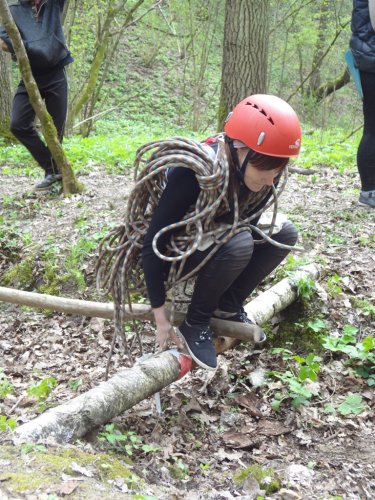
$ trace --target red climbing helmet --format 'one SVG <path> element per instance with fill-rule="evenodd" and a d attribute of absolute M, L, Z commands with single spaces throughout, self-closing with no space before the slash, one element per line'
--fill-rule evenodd
<path fill-rule="evenodd" d="M 228 116 L 225 125 L 224 130 L 228 137 L 232 139 L 237 139 L 256 152 L 271 156 L 280 157 L 289 157 L 298 156 L 301 144 L 301 129 L 297 115 L 291 106 L 286 102 L 280 98 L 272 95 L 259 94 L 248 97 L 241 101 Z"/>

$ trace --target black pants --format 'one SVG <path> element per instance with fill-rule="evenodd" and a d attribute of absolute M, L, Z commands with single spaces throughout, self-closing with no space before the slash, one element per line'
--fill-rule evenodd
<path fill-rule="evenodd" d="M 246 299 L 261 281 L 277 267 L 288 254 L 289 250 L 279 248 L 269 243 L 255 244 L 253 236 L 248 232 L 241 232 L 233 237 L 230 241 L 223 245 L 213 257 L 198 274 L 192 298 L 187 314 L 187 321 L 194 325 L 207 325 L 213 313 L 217 308 L 226 312 L 237 312 L 241 310 Z M 279 233 L 273 236 L 273 240 L 292 246 L 296 244 L 298 234 L 292 223 L 286 222 Z M 195 267 L 207 255 L 207 251 L 203 252 L 196 251 L 187 262 L 186 272 Z"/>
<path fill-rule="evenodd" d="M 360 71 L 363 94 L 363 103 L 364 125 L 363 134 L 358 148 L 357 157 L 357 164 L 363 191 L 371 191 L 375 190 L 375 73 L 369 73 Z"/>
<path fill-rule="evenodd" d="M 35 127 L 35 113 L 30 103 L 28 94 L 23 82 L 21 81 L 14 96 L 11 117 L 11 124 L 10 128 L 12 132 L 17 138 L 28 150 L 41 167 L 43 168 L 46 174 L 57 173 L 57 169 L 50 152 L 48 148 L 42 140 Z M 60 69 L 47 75 L 35 78 L 37 84 L 42 97 L 44 100 L 48 111 L 52 117 L 57 130 L 60 141 L 62 141 L 67 113 L 67 81 L 66 74 L 64 69 Z"/>

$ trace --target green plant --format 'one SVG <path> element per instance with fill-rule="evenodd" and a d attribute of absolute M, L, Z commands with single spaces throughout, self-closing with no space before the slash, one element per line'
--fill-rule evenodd
<path fill-rule="evenodd" d="M 324 336 L 322 340 L 323 347 L 328 350 L 335 352 L 339 351 L 348 355 L 352 359 L 357 359 L 367 361 L 371 363 L 375 363 L 375 357 L 373 351 L 375 347 L 374 338 L 371 334 L 363 340 L 357 343 L 356 335 L 358 331 L 358 328 L 351 325 L 345 325 L 343 329 L 343 335 L 340 337 Z"/>
<path fill-rule="evenodd" d="M 233 479 L 236 484 L 242 484 L 248 476 L 251 476 L 258 482 L 261 489 L 266 491 L 267 494 L 271 494 L 276 492 L 280 489 L 281 485 L 279 478 L 276 473 L 275 470 L 270 467 L 265 467 L 263 468 L 259 465 L 255 464 L 248 467 L 240 470 L 236 472 Z"/>
<path fill-rule="evenodd" d="M 141 438 L 132 431 L 123 432 L 116 427 L 115 424 L 112 423 L 105 426 L 105 430 L 99 433 L 99 440 L 103 442 L 107 442 L 117 451 L 125 451 L 127 455 L 132 456 L 136 450 L 141 450 L 145 453 L 156 452 L 158 448 L 146 444 L 142 444 Z"/>
<path fill-rule="evenodd" d="M 73 379 L 68 382 L 68 385 L 72 390 L 77 391 L 81 387 L 83 383 L 83 379 L 81 378 L 77 379 Z"/>
<path fill-rule="evenodd" d="M 350 393 L 340 405 L 339 404 L 338 410 L 340 414 L 344 416 L 352 414 L 357 415 L 361 414 L 367 408 L 363 403 L 363 397 L 359 394 L 354 394 Z"/>
<path fill-rule="evenodd" d="M 10 419 L 3 415 L 0 415 L 0 432 L 5 432 L 12 431 L 16 428 L 17 424 L 13 419 Z"/>
<path fill-rule="evenodd" d="M 50 394 L 57 384 L 56 378 L 52 377 L 47 377 L 39 382 L 32 385 L 27 389 L 28 396 L 35 396 L 38 400 L 42 402 L 47 399 Z"/>
<path fill-rule="evenodd" d="M 173 463 L 168 467 L 170 473 L 175 479 L 182 480 L 186 479 L 189 475 L 189 470 L 188 466 L 179 458 L 173 457 L 172 458 Z"/>
<path fill-rule="evenodd" d="M 341 278 L 338 274 L 334 274 L 334 275 L 328 278 L 327 281 L 327 287 L 329 292 L 332 297 L 334 297 L 343 292 L 342 288 L 339 285 Z"/>
<path fill-rule="evenodd" d="M 375 305 L 371 304 L 369 301 L 360 299 L 353 297 L 351 300 L 352 305 L 357 308 L 364 312 L 370 319 L 375 320 Z"/>
<path fill-rule="evenodd" d="M 30 453 L 39 452 L 43 453 L 48 451 L 48 449 L 45 445 L 32 443 L 26 443 L 22 445 L 21 450 L 21 454 L 25 455 Z"/>
<path fill-rule="evenodd" d="M 346 354 L 348 357 L 347 363 L 354 366 L 355 372 L 358 376 L 366 379 L 369 386 L 375 385 L 375 373 L 371 373 L 375 371 L 375 339 L 373 335 L 369 335 L 361 341 L 357 341 L 356 335 L 358 331 L 357 327 L 350 325 L 345 325 L 343 329 L 343 335 L 340 337 L 335 337 L 327 335 L 322 337 L 322 345 L 328 350 L 334 352 L 340 352 Z"/>
<path fill-rule="evenodd" d="M 297 281 L 296 285 L 298 298 L 303 302 L 309 302 L 314 296 L 316 292 L 316 284 L 314 280 L 312 278 L 308 277 L 302 277 Z"/>
<path fill-rule="evenodd" d="M 279 281 L 284 278 L 292 275 L 292 272 L 302 266 L 307 264 L 311 262 L 311 258 L 301 257 L 297 257 L 293 254 L 289 254 L 286 259 L 284 264 L 278 268 L 275 272 L 275 281 Z"/>
<path fill-rule="evenodd" d="M 339 235 L 335 234 L 328 234 L 326 238 L 328 243 L 332 244 L 334 246 L 340 246 L 344 244 L 346 240 L 345 239 L 345 238 Z"/>
<path fill-rule="evenodd" d="M 283 360 L 287 362 L 288 369 L 283 372 L 274 370 L 267 373 L 268 375 L 278 379 L 284 384 L 284 392 L 277 391 L 274 395 L 271 405 L 272 409 L 278 410 L 283 401 L 291 398 L 292 406 L 297 407 L 301 405 L 307 405 L 314 394 L 306 387 L 305 382 L 308 379 L 316 382 L 320 366 L 318 361 L 321 360 L 311 353 L 306 358 L 295 355 L 287 349 L 276 348 L 271 351 L 277 354 L 282 354 Z M 294 366 L 291 364 L 294 360 Z"/>
<path fill-rule="evenodd" d="M 9 394 L 13 391 L 14 387 L 9 381 L 7 377 L 5 375 L 2 368 L 0 368 L 0 398 L 4 398 L 5 396 Z"/>
<path fill-rule="evenodd" d="M 320 318 L 316 318 L 308 321 L 307 326 L 308 330 L 310 330 L 315 333 L 320 333 L 326 329 L 327 327 L 326 321 Z"/>

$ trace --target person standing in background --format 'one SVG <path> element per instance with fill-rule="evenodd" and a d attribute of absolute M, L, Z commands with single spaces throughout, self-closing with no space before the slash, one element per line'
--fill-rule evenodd
<path fill-rule="evenodd" d="M 67 100 L 68 88 L 65 68 L 73 59 L 66 45 L 63 30 L 61 17 L 66 0 L 16 0 L 7 2 L 13 18 L 20 32 L 30 63 L 31 69 L 41 95 L 44 100 L 48 111 L 52 117 L 57 130 L 59 140 L 62 141 L 67 113 Z M 48 148 L 42 140 L 35 127 L 35 112 L 32 107 L 24 83 L 21 79 L 13 100 L 10 129 L 14 135 L 27 149 L 45 172 L 44 179 L 35 185 L 35 190 L 40 191 L 48 190 L 54 183 L 61 181 L 62 177 L 56 165 Z M 0 26 L 0 49 L 11 53 L 14 60 L 14 51 L 9 36 L 4 28 Z"/>
<path fill-rule="evenodd" d="M 355 63 L 359 70 L 363 95 L 363 107 L 364 123 L 363 134 L 358 148 L 357 157 L 357 164 L 361 182 L 361 190 L 358 202 L 362 205 L 375 208 L 375 0 L 353 0 L 353 6 L 351 26 L 352 34 L 350 41 L 350 46 L 354 59 Z"/>

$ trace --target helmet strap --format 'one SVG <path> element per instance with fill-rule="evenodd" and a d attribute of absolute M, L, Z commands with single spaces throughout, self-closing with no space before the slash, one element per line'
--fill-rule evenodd
<path fill-rule="evenodd" d="M 246 168 L 247 165 L 253 154 L 254 153 L 252 149 L 249 149 L 249 150 L 244 160 L 241 165 L 240 163 L 238 155 L 237 150 L 234 146 L 234 140 L 226 136 L 226 141 L 228 144 L 232 159 L 236 169 L 236 173 L 239 180 L 242 182 L 244 181 L 244 176 Z"/>

